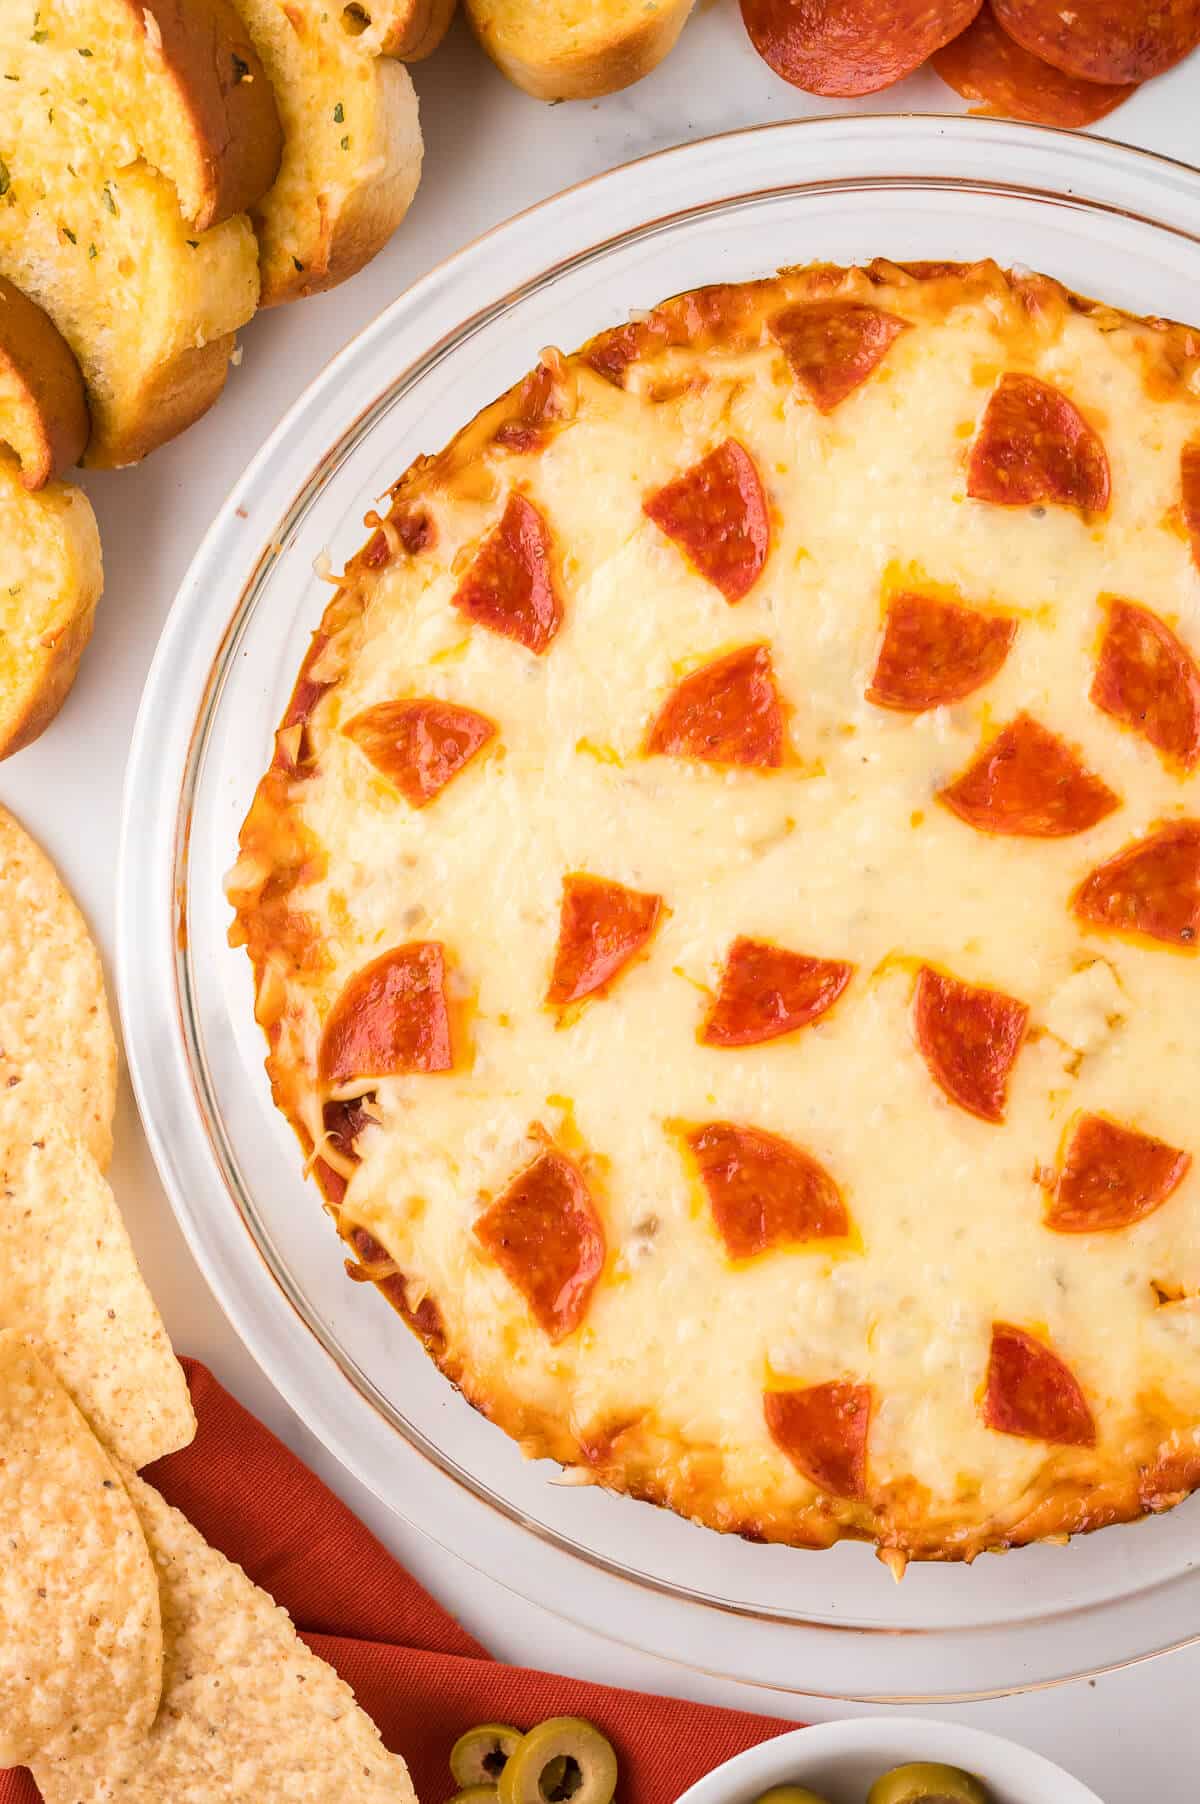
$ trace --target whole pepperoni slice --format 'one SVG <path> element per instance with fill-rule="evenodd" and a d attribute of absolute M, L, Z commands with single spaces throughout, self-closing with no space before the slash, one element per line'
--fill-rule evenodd
<path fill-rule="evenodd" d="M 1160 1207 L 1180 1185 L 1192 1162 L 1189 1154 L 1101 1115 L 1083 1114 L 1076 1125 L 1050 1196 L 1045 1222 L 1048 1228 L 1065 1233 L 1110 1231 L 1130 1226 Z"/>
<path fill-rule="evenodd" d="M 758 1044 L 801 1029 L 827 1013 L 845 989 L 854 971 L 853 964 L 806 955 L 747 937 L 739 937 L 730 945 L 717 992 L 699 1035 L 703 1044 L 726 1048 Z"/>
<path fill-rule="evenodd" d="M 918 975 L 914 999 L 914 1030 L 917 1046 L 935 1082 L 952 1102 L 983 1120 L 997 1125 L 1004 1120 L 1009 1077 L 1027 1031 L 1029 1011 L 1025 1004 L 996 990 L 973 986 L 925 966 Z"/>
<path fill-rule="evenodd" d="M 976 103 L 974 112 L 1070 128 L 1080 128 L 1108 114 L 1136 91 L 1137 83 L 1105 84 L 1070 76 L 1025 48 L 999 26 L 992 8 L 986 3 L 976 19 L 961 35 L 934 53 L 930 63 L 940 78 L 963 98 Z"/>
<path fill-rule="evenodd" d="M 993 0 L 997 17 L 1004 30 L 1035 55 L 1078 78 L 1099 83 L 1139 82 L 1164 72 L 1200 44 L 1200 0 L 1086 0 L 1086 4 L 1063 5 L 1061 0 Z"/>
<path fill-rule="evenodd" d="M 1181 511 L 1185 527 L 1189 534 L 1194 562 L 1200 569 L 1200 438 L 1184 446 L 1181 455 Z"/>
<path fill-rule="evenodd" d="M 983 832 L 999 835 L 1044 838 L 1072 836 L 1089 829 L 1120 805 L 1120 799 L 1097 774 L 1088 770 L 1065 741 L 1023 712 L 1001 731 L 953 782 L 938 792 L 938 799 L 969 825 Z"/>
<path fill-rule="evenodd" d="M 1187 649 L 1167 625 L 1149 609 L 1121 598 L 1110 602 L 1106 628 L 1090 693 L 1094 704 L 1144 736 L 1166 760 L 1188 771 L 1200 760 L 1200 669 Z"/>
<path fill-rule="evenodd" d="M 889 602 L 881 647 L 866 698 L 877 706 L 915 713 L 957 702 L 992 679 L 1004 664 L 1017 630 L 1017 622 L 915 592 L 901 592 Z"/>
<path fill-rule="evenodd" d="M 662 898 L 655 894 L 638 892 L 615 882 L 576 872 L 564 877 L 558 945 L 546 1002 L 561 1007 L 608 989 L 614 979 L 651 938 L 662 914 Z"/>
<path fill-rule="evenodd" d="M 968 493 L 972 498 L 1000 505 L 1021 506 L 1048 503 L 1099 513 L 1108 508 L 1111 486 L 1107 455 L 1100 439 L 1070 399 L 1058 389 L 1031 376 L 1009 372 L 1002 376 L 988 403 L 968 464 Z"/>
<path fill-rule="evenodd" d="M 471 621 L 519 643 L 536 655 L 544 653 L 561 626 L 562 608 L 553 573 L 551 534 L 542 514 L 523 494 L 511 493 L 498 526 L 485 539 L 452 598 L 452 604 Z"/>
<path fill-rule="evenodd" d="M 449 702 L 428 697 L 381 702 L 355 715 L 343 729 L 414 808 L 422 808 L 432 801 L 496 733 L 495 724 L 481 713 Z"/>
<path fill-rule="evenodd" d="M 867 1447 L 873 1403 L 873 1387 L 845 1381 L 834 1381 L 801 1389 L 775 1390 L 764 1392 L 764 1415 L 771 1438 L 804 1476 L 826 1494 L 845 1499 L 863 1499 L 867 1489 Z"/>
<path fill-rule="evenodd" d="M 770 541 L 769 512 L 759 473 L 753 459 L 740 443 L 731 437 L 688 470 L 645 499 L 642 511 L 679 546 L 700 574 L 721 591 L 730 604 L 738 602 L 756 582 L 766 562 Z"/>
<path fill-rule="evenodd" d="M 910 327 L 908 320 L 861 302 L 831 300 L 798 305 L 785 310 L 769 321 L 771 333 L 783 351 L 792 372 L 820 412 L 827 415 L 866 381 L 886 356 L 895 339 Z"/>
<path fill-rule="evenodd" d="M 743 20 L 755 49 L 778 75 L 807 92 L 834 97 L 854 97 L 876 92 L 910 75 L 940 46 L 965 29 L 979 9 L 981 0 L 741 0 Z"/>
<path fill-rule="evenodd" d="M 982 1416 L 989 1427 L 1001 1433 L 1064 1445 L 1093 1446 L 1096 1439 L 1095 1421 L 1077 1379 L 1061 1359 L 1040 1339 L 1012 1324 L 993 1323 Z"/>
<path fill-rule="evenodd" d="M 788 1140 L 767 1131 L 716 1121 L 690 1131 L 686 1137 L 710 1201 L 714 1222 L 732 1259 L 748 1259 L 774 1248 L 847 1235 L 850 1220 L 836 1182 L 816 1159 Z"/>
<path fill-rule="evenodd" d="M 1200 931 L 1200 820 L 1184 819 L 1172 823 L 1132 843 L 1094 870 L 1075 891 L 1070 903 L 1076 916 L 1090 925 L 1120 933 L 1141 935 L 1174 947 L 1196 950 Z"/>
<path fill-rule="evenodd" d="M 332 1087 L 354 1079 L 412 1073 L 431 1073 L 450 1069 L 453 1063 L 445 980 L 444 948 L 439 942 L 412 942 L 392 949 L 354 974 L 336 1000 L 324 1024 L 318 1058 L 319 1077 Z"/>
<path fill-rule="evenodd" d="M 604 1264 L 606 1237 L 579 1168 L 558 1149 L 549 1146 L 515 1177 L 504 1192 L 476 1220 L 474 1231 L 482 1246 L 525 1299 L 536 1321 L 551 1340 L 557 1342 L 578 1328 Z"/>
<path fill-rule="evenodd" d="M 775 682 L 769 649 L 765 644 L 748 645 L 694 671 L 673 690 L 650 728 L 644 748 L 647 753 L 691 758 L 716 764 L 768 768 L 782 766 L 784 745 L 784 713 Z"/>

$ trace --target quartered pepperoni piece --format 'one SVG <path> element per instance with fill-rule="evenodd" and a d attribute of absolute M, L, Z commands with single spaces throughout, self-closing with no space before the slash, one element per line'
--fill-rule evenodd
<path fill-rule="evenodd" d="M 1164 758 L 1188 771 L 1200 760 L 1200 669 L 1186 647 L 1156 614 L 1139 605 L 1119 598 L 1111 603 L 1090 697 L 1097 706 L 1144 736 Z"/>
<path fill-rule="evenodd" d="M 769 510 L 754 460 L 739 442 L 731 438 L 643 502 L 643 512 L 680 547 L 701 575 L 720 590 L 730 604 L 739 601 L 756 582 L 766 562 L 770 540 Z"/>
<path fill-rule="evenodd" d="M 1183 520 L 1191 541 L 1193 560 L 1200 568 L 1200 438 L 1186 445 L 1181 452 L 1181 508 Z"/>
<path fill-rule="evenodd" d="M 937 49 L 970 24 L 982 0 L 741 0 L 743 19 L 755 49 L 779 76 L 808 92 L 832 97 L 853 97 L 876 92 L 910 75 Z"/>
<path fill-rule="evenodd" d="M 784 716 L 767 645 L 748 645 L 700 668 L 684 679 L 668 698 L 651 727 L 645 743 L 645 752 L 692 758 L 717 764 L 777 768 L 783 763 Z"/>
<path fill-rule="evenodd" d="M 738 937 L 731 945 L 721 975 L 719 989 L 699 1035 L 703 1043 L 724 1048 L 758 1044 L 801 1029 L 823 1016 L 835 1003 L 851 979 L 853 964 L 806 955 L 747 937 Z"/>
<path fill-rule="evenodd" d="M 550 530 L 537 508 L 523 494 L 511 493 L 498 526 L 486 537 L 452 599 L 452 604 L 471 621 L 521 644 L 536 655 L 544 653 L 561 626 L 562 607 L 553 575 Z"/>
<path fill-rule="evenodd" d="M 1169 945 L 1196 950 L 1200 931 L 1200 820 L 1184 819 L 1170 824 L 1129 845 L 1092 872 L 1076 890 L 1070 903 L 1076 916 L 1091 925 L 1117 932 L 1142 935 Z"/>
<path fill-rule="evenodd" d="M 1192 1162 L 1189 1154 L 1101 1115 L 1083 1114 L 1076 1125 L 1050 1196 L 1045 1222 L 1050 1229 L 1066 1233 L 1109 1231 L 1129 1226 L 1161 1207 L 1183 1180 Z"/>
<path fill-rule="evenodd" d="M 902 592 L 891 598 L 885 622 L 884 637 L 866 698 L 879 707 L 915 713 L 956 702 L 991 680 L 1003 665 L 1016 634 L 1017 622 L 915 592 Z"/>
<path fill-rule="evenodd" d="M 342 991 L 325 1021 L 317 1064 L 321 1080 L 332 1087 L 358 1078 L 444 1071 L 452 1067 L 449 1013 L 446 999 L 444 946 L 437 942 L 412 942 L 390 950 L 357 972 Z"/>
<path fill-rule="evenodd" d="M 967 490 L 972 498 L 1001 505 L 1019 506 L 1050 503 L 1098 513 L 1108 508 L 1111 487 L 1108 460 L 1103 444 L 1072 402 L 1059 390 L 1029 375 L 1006 373 L 990 397 L 969 461 Z"/>
<path fill-rule="evenodd" d="M 415 809 L 428 805 L 496 733 L 495 724 L 481 713 L 449 702 L 428 697 L 381 702 L 355 715 L 343 729 Z"/>
<path fill-rule="evenodd" d="M 996 14 L 1005 31 L 1036 56 L 1083 80 L 1101 83 L 1140 82 L 1171 68 L 1200 43 L 1200 0 L 1086 0 L 1086 4 L 1064 5 L 1061 0 L 992 0 Z"/>
<path fill-rule="evenodd" d="M 998 1124 L 1004 1120 L 1008 1079 L 1026 1034 L 1029 1011 L 1025 1004 L 998 991 L 973 986 L 925 966 L 918 975 L 914 999 L 914 1028 L 916 1043 L 935 1082 L 953 1103 L 986 1121 Z"/>
<path fill-rule="evenodd" d="M 909 322 L 895 315 L 863 303 L 839 300 L 796 305 L 775 316 L 770 322 L 770 331 L 780 346 L 795 377 L 801 383 L 820 412 L 829 414 L 870 376 L 886 356 L 894 340 L 909 327 Z"/>
<path fill-rule="evenodd" d="M 799 1389 L 765 1391 L 764 1413 L 770 1436 L 800 1472 L 822 1491 L 839 1498 L 862 1499 L 867 1493 L 867 1447 L 873 1401 L 872 1386 L 835 1381 Z"/>
<path fill-rule="evenodd" d="M 1120 805 L 1120 799 L 1098 775 L 1088 770 L 1067 743 L 1023 712 L 999 733 L 953 782 L 938 792 L 938 799 L 968 824 L 981 831 L 999 835 L 1045 838 L 1070 836 L 1089 829 Z"/>
<path fill-rule="evenodd" d="M 973 24 L 932 56 L 931 63 L 938 76 L 963 98 L 976 103 L 975 112 L 1070 128 L 1080 128 L 1108 114 L 1136 91 L 1137 82 L 1115 85 L 1077 79 L 1027 50 L 999 26 L 991 7 L 986 3 Z"/>
<path fill-rule="evenodd" d="M 1077 1379 L 1059 1357 L 1045 1343 L 1017 1326 L 994 1322 L 983 1406 L 984 1422 L 994 1430 L 1011 1435 L 1065 1445 L 1093 1446 L 1096 1439 L 1096 1425 Z"/>
<path fill-rule="evenodd" d="M 564 877 L 559 936 L 552 976 L 546 1000 L 553 1006 L 563 1006 L 607 989 L 618 974 L 649 940 L 659 921 L 663 906 L 661 896 L 629 889 L 619 883 L 576 872 Z"/>
<path fill-rule="evenodd" d="M 603 1229 L 578 1166 L 557 1149 L 550 1146 L 514 1178 L 506 1190 L 475 1222 L 475 1234 L 484 1248 L 526 1300 L 536 1321 L 552 1341 L 559 1341 L 579 1326 L 604 1263 L 606 1244 Z"/>
<path fill-rule="evenodd" d="M 788 1140 L 766 1131 L 717 1121 L 689 1131 L 686 1138 L 695 1159 L 712 1208 L 714 1222 L 732 1259 L 746 1259 L 774 1248 L 847 1235 L 850 1220 L 835 1180 L 812 1156 Z"/>

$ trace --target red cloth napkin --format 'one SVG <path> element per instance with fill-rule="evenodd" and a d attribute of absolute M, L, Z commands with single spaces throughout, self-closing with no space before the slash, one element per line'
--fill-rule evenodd
<path fill-rule="evenodd" d="M 478 1722 L 503 1719 L 524 1728 L 550 1715 L 579 1714 L 596 1722 L 614 1742 L 621 1766 L 621 1804 L 672 1804 L 689 1785 L 734 1754 L 797 1725 L 786 1721 L 636 1693 L 498 1663 L 407 1573 L 341 1501 L 197 1362 L 184 1360 L 199 1427 L 192 1446 L 157 1463 L 144 1474 L 207 1538 L 285 1606 L 311 1647 L 338 1670 L 379 1727 L 387 1746 L 404 1754 L 421 1804 L 443 1804 L 454 1790 L 446 1761 L 457 1734 Z M 40 1795 L 26 1771 L 0 1772 L 0 1804 L 39 1804 Z"/>

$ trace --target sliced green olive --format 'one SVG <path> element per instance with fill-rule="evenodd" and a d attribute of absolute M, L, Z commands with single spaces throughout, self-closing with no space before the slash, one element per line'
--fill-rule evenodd
<path fill-rule="evenodd" d="M 772 1788 L 755 1799 L 755 1804 L 827 1804 L 826 1800 L 806 1787 L 790 1785 L 781 1785 Z"/>
<path fill-rule="evenodd" d="M 472 1728 L 463 1733 L 454 1744 L 449 1757 L 450 1772 L 457 1785 L 462 1788 L 495 1786 L 506 1763 L 522 1739 L 522 1732 L 508 1724 L 490 1722 Z"/>
<path fill-rule="evenodd" d="M 868 1795 L 867 1804 L 989 1804 L 989 1794 L 978 1779 L 961 1769 L 937 1763 L 916 1763 L 896 1768 L 876 1780 Z"/>
<path fill-rule="evenodd" d="M 527 1733 L 503 1769 L 498 1784 L 499 1804 L 589 1804 L 611 1804 L 619 1772 L 612 1744 L 590 1722 L 578 1717 L 557 1717 L 546 1720 Z"/>
<path fill-rule="evenodd" d="M 496 1804 L 497 1794 L 495 1785 L 478 1784 L 459 1789 L 446 1804 Z"/>

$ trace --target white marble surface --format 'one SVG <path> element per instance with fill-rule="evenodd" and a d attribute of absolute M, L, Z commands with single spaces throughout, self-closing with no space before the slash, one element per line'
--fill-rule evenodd
<path fill-rule="evenodd" d="M 110 962 L 113 943 L 113 882 L 123 765 L 143 678 L 175 588 L 197 543 L 236 475 L 296 394 L 347 339 L 418 275 L 480 231 L 574 181 L 649 151 L 731 127 L 846 109 L 845 104 L 816 102 L 780 83 L 750 50 L 733 0 L 704 0 L 669 62 L 639 87 L 600 102 L 544 108 L 506 85 L 459 25 L 436 58 L 416 70 L 427 146 L 426 175 L 411 216 L 386 252 L 356 281 L 331 296 L 257 319 L 244 335 L 244 360 L 220 405 L 188 435 L 135 471 L 88 478 L 104 535 L 107 593 L 77 687 L 56 724 L 39 744 L 0 768 L 0 798 L 38 831 L 84 904 Z M 499 1657 L 634 1686 L 817 1720 L 848 1713 L 842 1705 L 740 1688 L 640 1656 L 572 1628 L 491 1584 L 372 1501 L 318 1447 L 246 1355 L 204 1285 L 182 1241 L 155 1175 L 126 1086 L 118 1124 L 115 1180 L 146 1270 L 177 1346 L 200 1357 L 345 1497 L 397 1554 Z M 943 1713 L 1025 1741 L 1077 1773 L 1110 1804 L 1194 1804 L 1200 1765 L 1199 1647 L 1091 1683 L 948 1710 Z M 1199 57 L 1139 94 L 1107 123 L 1110 135 L 1181 158 L 1196 157 Z M 930 74 L 880 96 L 869 110 L 960 110 L 958 101 Z M 719 1624 L 696 1658 L 719 1666 Z M 819 1691 L 820 1672 L 793 1675 L 795 1683 Z"/>

